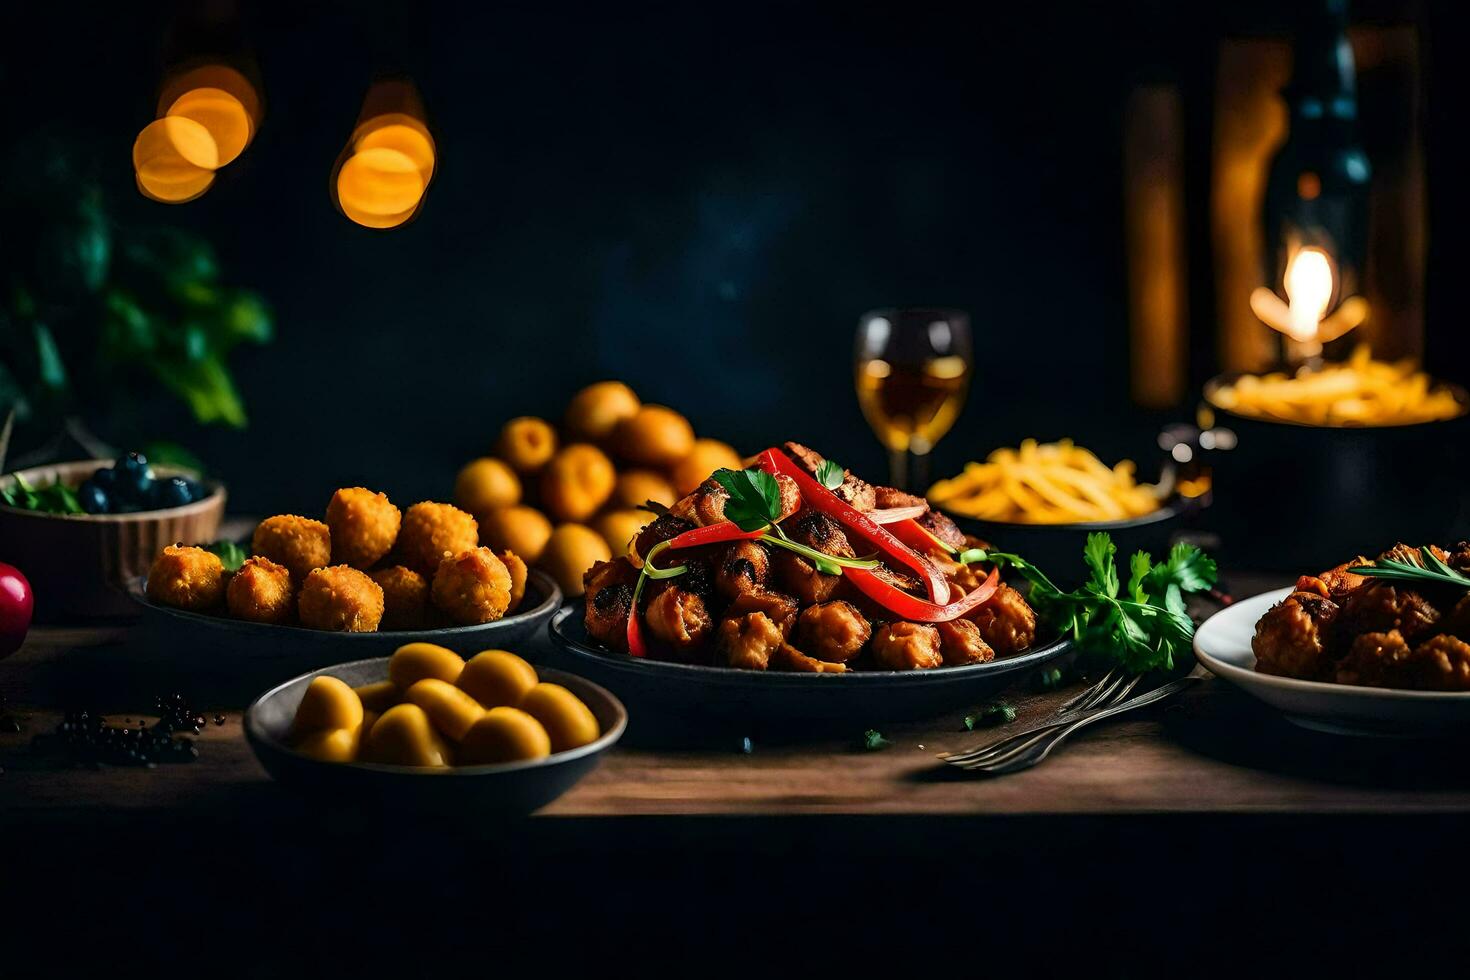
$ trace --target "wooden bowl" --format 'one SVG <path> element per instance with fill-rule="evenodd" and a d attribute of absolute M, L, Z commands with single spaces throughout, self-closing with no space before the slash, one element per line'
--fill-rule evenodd
<path fill-rule="evenodd" d="M 226 491 L 221 482 L 206 480 L 207 497 L 180 507 L 134 513 L 105 515 L 44 513 L 0 505 L 0 559 L 19 568 L 33 585 L 37 621 L 55 621 L 60 619 L 136 616 L 139 610 L 126 594 L 127 583 L 147 573 L 155 557 L 167 544 L 213 542 L 225 509 Z M 112 464 L 112 460 L 87 460 L 37 467 L 0 476 L 0 486 L 14 486 L 18 476 L 37 489 L 60 481 L 76 488 L 97 470 Z M 193 475 L 177 467 L 154 466 L 157 476 Z"/>

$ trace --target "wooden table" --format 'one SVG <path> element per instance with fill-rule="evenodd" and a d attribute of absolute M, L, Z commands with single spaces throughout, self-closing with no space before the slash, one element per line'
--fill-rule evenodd
<path fill-rule="evenodd" d="M 1104 942 L 1108 910 L 1140 854 L 1161 852 L 1224 885 L 1213 900 L 1224 915 L 1231 897 L 1258 887 L 1302 888 L 1284 875 L 1283 854 L 1316 870 L 1322 902 L 1404 888 L 1424 874 L 1467 864 L 1461 850 L 1405 843 L 1456 839 L 1470 804 L 1470 766 L 1463 765 L 1465 743 L 1347 739 L 1302 731 L 1222 682 L 1207 680 L 1166 706 L 1090 730 L 1041 767 L 1011 777 L 984 779 L 951 772 L 934 755 L 989 736 L 961 731 L 960 715 L 884 729 L 893 746 L 877 752 L 857 748 L 860 735 L 806 744 L 756 744 L 745 754 L 736 740 L 695 747 L 620 746 L 582 783 L 529 821 L 488 825 L 469 815 L 384 816 L 299 798 L 269 780 L 242 740 L 239 703 L 199 705 L 225 718 L 200 736 L 198 761 L 152 768 L 64 769 L 40 762 L 28 748 L 31 736 L 54 727 L 62 704 L 90 702 L 122 715 L 148 708 L 149 681 L 130 660 L 126 628 L 37 628 L 21 652 L 0 663 L 0 689 L 27 730 L 0 738 L 0 840 L 39 842 L 5 859 L 44 878 L 51 867 L 46 844 L 65 848 L 71 867 L 106 870 L 108 885 L 133 889 L 153 858 L 125 854 L 134 847 L 189 868 L 202 861 L 228 881 L 267 874 L 257 892 L 277 895 L 284 884 L 310 892 L 367 861 L 385 875 L 384 855 L 407 826 L 483 863 L 482 874 L 555 897 L 544 870 L 553 865 L 634 883 L 627 906 L 604 921 L 609 942 L 636 921 L 643 902 L 710 891 L 709 901 L 765 894 L 770 882 L 833 896 L 870 891 L 874 879 L 960 903 L 985 890 L 974 876 L 1007 880 L 1010 898 L 1049 896 L 1059 881 Z M 1069 691 L 1033 694 L 1024 684 L 1007 695 L 1023 722 L 1050 712 Z M 246 913 L 239 928 L 269 932 L 271 920 Z M 1347 880 L 1342 856 L 1365 851 L 1383 860 L 1353 863 Z M 1014 930 L 1046 942 L 1041 925 L 1012 924 Z"/>

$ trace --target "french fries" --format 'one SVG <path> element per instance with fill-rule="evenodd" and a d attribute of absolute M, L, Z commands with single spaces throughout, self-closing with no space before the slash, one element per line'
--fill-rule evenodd
<path fill-rule="evenodd" d="M 1302 368 L 1293 377 L 1280 372 L 1261 376 L 1247 375 L 1212 392 L 1209 399 L 1218 407 L 1244 416 L 1319 426 L 1384 426 L 1422 423 L 1456 418 L 1466 410 L 1449 387 L 1431 387 L 1431 379 L 1411 360 L 1388 362 L 1373 360 L 1367 345 L 1360 345 L 1347 361 L 1313 370 Z"/>
<path fill-rule="evenodd" d="M 954 513 L 986 520 L 1033 524 L 1053 524 L 1120 520 L 1152 513 L 1160 506 L 1156 486 L 1136 483 L 1134 463 L 1126 459 L 1109 468 L 1092 453 L 1068 440 L 1042 444 L 1028 438 L 1017 449 L 1003 448 L 992 452 L 984 463 L 972 462 L 957 477 L 937 482 L 927 493 L 932 502 Z"/>

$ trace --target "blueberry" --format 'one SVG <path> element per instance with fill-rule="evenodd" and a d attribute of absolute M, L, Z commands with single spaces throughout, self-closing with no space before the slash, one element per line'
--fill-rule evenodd
<path fill-rule="evenodd" d="M 192 502 L 195 498 L 189 481 L 182 477 L 173 477 L 157 481 L 152 485 L 152 499 L 154 507 L 163 508 L 169 508 L 182 506 Z"/>
<path fill-rule="evenodd" d="M 120 459 L 115 467 L 117 484 L 113 497 L 137 505 L 137 510 L 149 503 L 149 495 L 154 479 L 154 474 L 144 455 L 137 453 L 130 453 Z"/>
<path fill-rule="evenodd" d="M 106 491 L 110 491 L 116 486 L 117 476 L 117 471 L 112 467 L 105 467 L 94 471 L 88 481 L 95 484 L 102 489 Z"/>
<path fill-rule="evenodd" d="M 78 499 L 83 510 L 90 514 L 107 514 L 110 510 L 111 500 L 108 491 L 94 479 L 84 482 L 77 492 Z"/>

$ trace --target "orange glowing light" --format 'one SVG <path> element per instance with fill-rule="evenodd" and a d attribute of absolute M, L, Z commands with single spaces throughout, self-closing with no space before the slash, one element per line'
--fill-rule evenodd
<path fill-rule="evenodd" d="M 157 111 L 158 116 L 165 116 L 174 105 L 187 93 L 202 89 L 210 89 L 225 92 L 239 102 L 252 123 L 252 131 L 259 129 L 263 118 L 263 110 L 261 100 L 255 86 L 237 69 L 221 64 L 203 64 L 175 75 L 168 80 L 161 91 Z"/>
<path fill-rule="evenodd" d="M 426 186 L 432 178 L 435 165 L 435 147 L 431 136 L 422 122 L 404 113 L 389 113 L 375 117 L 360 125 L 355 132 L 353 142 L 354 152 L 377 148 L 386 148 L 396 150 L 413 160 Z"/>
<path fill-rule="evenodd" d="M 1332 313 L 1327 314 L 1337 288 L 1335 267 L 1330 255 L 1319 247 L 1302 247 L 1291 252 L 1283 277 L 1283 289 L 1287 297 L 1285 303 L 1271 288 L 1259 287 L 1251 293 L 1250 306 L 1258 318 L 1299 345 L 1306 356 L 1315 356 L 1321 352 L 1322 345 L 1338 338 L 1360 325 L 1368 316 L 1368 303 L 1360 296 L 1347 297 Z"/>
<path fill-rule="evenodd" d="M 152 122 L 142 130 L 134 143 L 132 157 L 139 189 L 148 198 L 165 203 L 184 203 L 200 196 L 212 185 L 218 164 L 218 148 L 209 131 L 200 123 L 184 117 L 166 117 Z"/>
<path fill-rule="evenodd" d="M 182 95 L 167 109 L 165 118 L 186 118 L 201 124 L 212 136 L 217 146 L 219 166 L 224 166 L 236 159 L 249 143 L 253 135 L 254 124 L 244 105 L 237 97 L 222 89 L 205 87 L 191 90 Z"/>
<path fill-rule="evenodd" d="M 400 151 L 378 146 L 355 153 L 344 162 L 337 176 L 337 196 L 345 211 L 384 217 L 411 213 L 423 195 L 425 184 L 419 168 L 411 157 Z"/>
<path fill-rule="evenodd" d="M 1302 200 L 1311 201 L 1320 196 L 1321 190 L 1321 179 L 1317 173 L 1310 171 L 1305 171 L 1298 175 L 1297 185 L 1298 195 Z"/>

